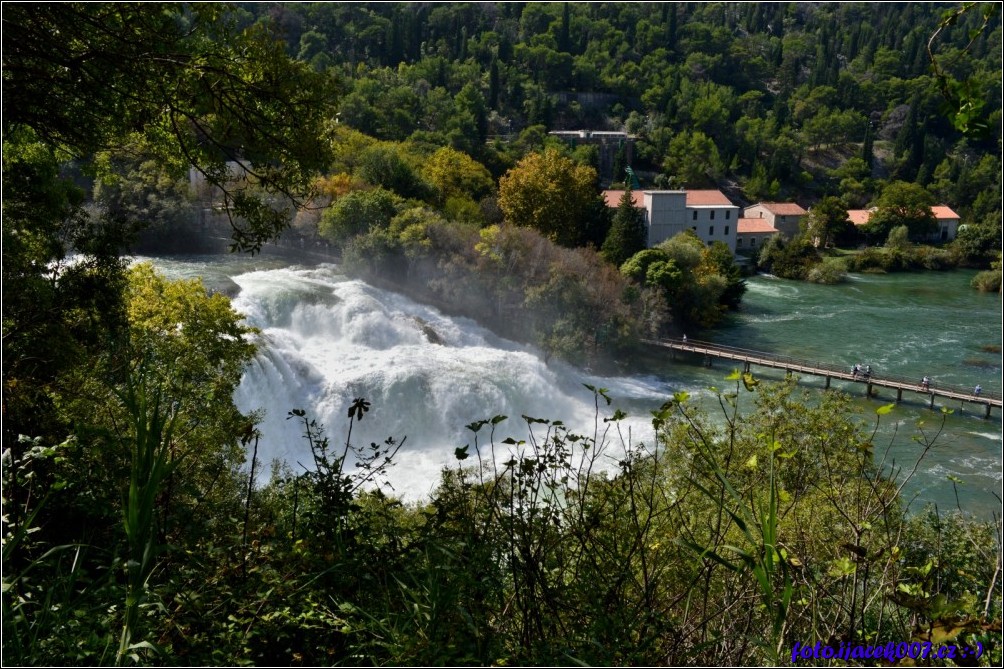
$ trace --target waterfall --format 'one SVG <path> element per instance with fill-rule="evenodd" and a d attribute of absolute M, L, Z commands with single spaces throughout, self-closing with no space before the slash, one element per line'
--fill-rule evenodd
<path fill-rule="evenodd" d="M 286 419 L 290 409 L 302 409 L 325 428 L 332 445 L 344 444 L 348 423 L 347 410 L 355 397 L 371 401 L 371 411 L 352 429 L 355 446 L 407 437 L 390 478 L 397 493 L 412 499 L 425 497 L 436 487 L 442 467 L 455 464 L 453 449 L 474 442 L 466 424 L 501 414 L 510 417 L 496 429 L 496 442 L 508 436 L 518 440 L 528 436 L 522 415 L 563 421 L 578 433 L 593 435 L 595 411 L 593 395 L 583 384 L 610 388 L 614 397 L 641 401 L 654 409 L 666 398 L 667 388 L 657 378 L 597 378 L 558 362 L 546 364 L 534 349 L 499 338 L 469 319 L 453 318 L 401 296 L 340 275 L 334 265 L 309 268 L 292 267 L 249 272 L 232 277 L 241 289 L 233 304 L 262 332 L 262 347 L 254 363 L 248 367 L 234 399 L 241 410 L 263 412 L 259 452 L 264 462 L 279 458 L 298 470 L 313 463 L 301 422 Z M 647 422 L 640 415 L 628 421 L 634 435 L 645 433 Z"/>

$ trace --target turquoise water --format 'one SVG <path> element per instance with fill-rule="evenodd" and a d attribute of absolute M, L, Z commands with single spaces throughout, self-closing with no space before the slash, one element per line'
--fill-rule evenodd
<path fill-rule="evenodd" d="M 887 374 L 921 379 L 926 374 L 933 382 L 972 387 L 979 383 L 985 391 L 1001 392 L 1002 296 L 982 293 L 968 287 L 974 271 L 877 275 L 853 275 L 848 283 L 826 286 L 759 276 L 750 279 L 741 310 L 723 327 L 702 336 L 713 342 L 839 365 L 870 364 L 875 375 Z M 1002 426 L 1000 410 L 995 409 L 990 420 L 983 419 L 984 408 L 956 401 L 938 400 L 934 412 L 929 409 L 922 396 L 905 393 L 903 401 L 886 417 L 880 433 L 893 443 L 891 455 L 909 471 L 920 451 L 911 438 L 921 421 L 929 433 L 941 422 L 941 406 L 954 410 L 935 446 L 921 463 L 917 474 L 905 490 L 908 498 L 917 497 L 910 509 L 915 510 L 932 501 L 942 509 L 960 506 L 982 516 L 999 509 L 1002 474 Z M 718 385 L 730 366 L 722 361 L 711 371 L 681 361 L 658 370 L 660 376 Z M 850 393 L 863 420 L 873 420 L 875 408 L 895 401 L 895 391 L 879 389 L 877 398 L 865 399 L 861 384 L 834 382 L 831 387 Z M 768 379 L 781 379 L 781 370 L 753 369 L 758 376 Z M 805 376 L 804 386 L 823 388 L 823 379 Z M 963 480 L 954 486 L 949 476 Z"/>

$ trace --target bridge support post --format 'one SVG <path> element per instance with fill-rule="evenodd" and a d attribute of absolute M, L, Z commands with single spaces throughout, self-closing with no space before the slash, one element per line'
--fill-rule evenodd
<path fill-rule="evenodd" d="M 991 404 L 988 402 L 986 405 L 986 409 L 984 417 L 984 419 L 989 419 L 991 415 Z"/>
<path fill-rule="evenodd" d="M 825 379 L 825 389 L 829 389 L 830 388 L 831 378 L 830 376 L 826 376 Z"/>
<path fill-rule="evenodd" d="M 872 397 L 873 392 L 872 389 L 872 383 L 869 382 L 867 385 L 867 389 L 866 394 L 867 397 Z"/>
<path fill-rule="evenodd" d="M 744 371 L 745 373 L 749 373 L 750 371 L 750 365 L 749 361 L 747 361 L 745 362 Z"/>
<path fill-rule="evenodd" d="M 931 393 L 930 398 L 929 408 L 934 410 L 934 405 L 935 397 L 934 393 Z"/>
<path fill-rule="evenodd" d="M 898 388 L 897 391 L 897 397 L 896 402 L 899 403 L 902 401 L 902 388 Z"/>

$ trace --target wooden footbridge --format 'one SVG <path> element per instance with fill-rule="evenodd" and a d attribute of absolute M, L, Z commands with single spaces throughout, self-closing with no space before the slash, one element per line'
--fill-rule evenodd
<path fill-rule="evenodd" d="M 866 387 L 866 395 L 872 397 L 874 387 L 895 389 L 897 402 L 903 401 L 904 392 L 921 397 L 934 409 L 935 397 L 952 400 L 959 400 L 964 404 L 968 402 L 985 408 L 984 418 L 989 418 L 993 407 L 1002 408 L 1001 393 L 982 392 L 978 395 L 974 393 L 974 389 L 937 383 L 933 380 L 924 388 L 918 379 L 885 375 L 855 373 L 847 367 L 804 360 L 757 351 L 686 339 L 645 339 L 643 343 L 656 347 L 668 348 L 673 351 L 687 352 L 705 356 L 705 364 L 710 366 L 712 359 L 724 359 L 743 363 L 746 373 L 754 365 L 784 370 L 788 373 L 808 374 L 825 378 L 825 387 L 829 389 L 832 378 L 860 383 Z"/>

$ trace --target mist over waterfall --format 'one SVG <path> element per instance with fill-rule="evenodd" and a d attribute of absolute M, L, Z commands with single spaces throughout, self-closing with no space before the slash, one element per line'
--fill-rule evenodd
<path fill-rule="evenodd" d="M 409 499 L 424 497 L 436 487 L 442 466 L 455 464 L 454 448 L 473 442 L 466 424 L 500 414 L 510 416 L 496 431 L 496 438 L 526 439 L 527 427 L 520 415 L 561 420 L 580 433 L 593 435 L 595 400 L 583 383 L 609 388 L 613 397 L 640 400 L 655 409 L 666 397 L 667 387 L 655 379 L 600 379 L 553 360 L 549 365 L 532 349 L 500 338 L 468 319 L 453 318 L 404 297 L 340 275 L 336 266 L 294 267 L 249 272 L 232 277 L 241 289 L 233 304 L 263 333 L 263 348 L 248 369 L 234 398 L 242 411 L 264 411 L 259 456 L 263 465 L 257 470 L 267 477 L 269 461 L 279 457 L 295 469 L 313 465 L 301 422 L 286 419 L 290 409 L 301 409 L 324 426 L 332 445 L 344 444 L 348 423 L 347 410 L 355 397 L 371 401 L 371 411 L 353 428 L 352 441 L 356 445 L 408 437 L 389 478 L 396 491 Z M 638 439 L 652 436 L 640 414 L 628 423 Z"/>

